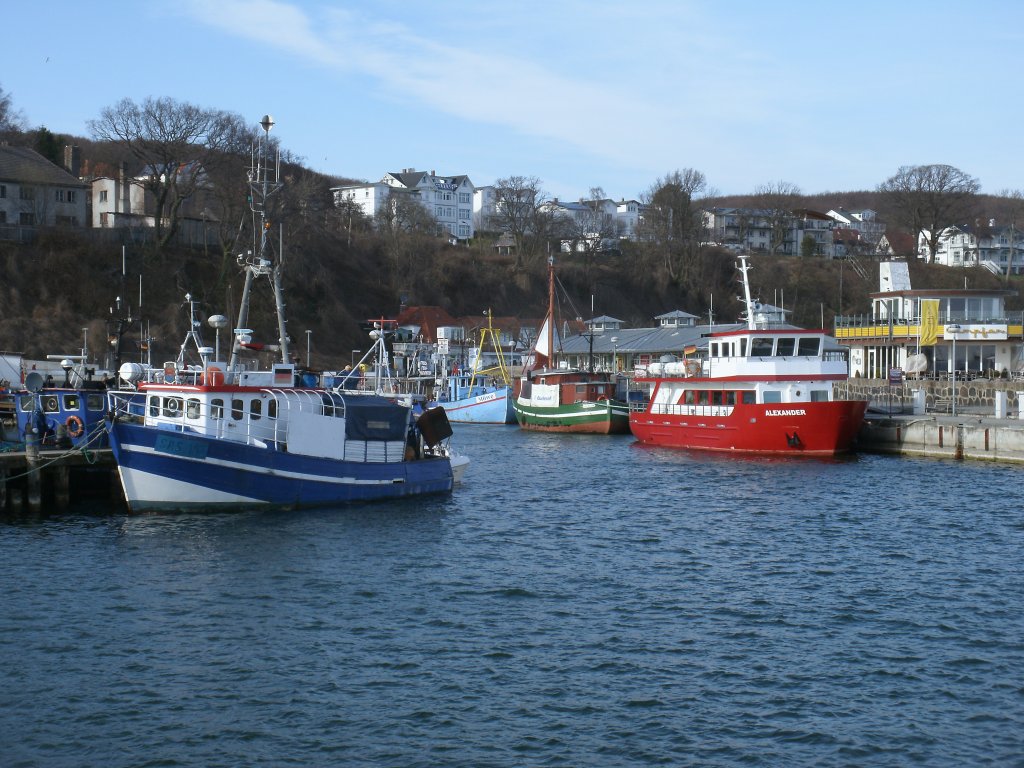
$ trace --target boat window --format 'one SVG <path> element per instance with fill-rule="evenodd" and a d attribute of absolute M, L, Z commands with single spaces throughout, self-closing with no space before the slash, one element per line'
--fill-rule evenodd
<path fill-rule="evenodd" d="M 81 406 L 80 397 L 76 394 L 68 394 L 63 396 L 63 406 L 65 411 L 71 410 L 78 411 Z"/>
<path fill-rule="evenodd" d="M 698 392 L 698 404 L 703 405 L 707 405 L 709 401 L 709 394 L 707 390 L 702 390 Z"/>
<path fill-rule="evenodd" d="M 34 396 L 26 396 L 19 398 L 19 407 L 22 412 L 31 412 L 35 406 L 35 400 Z"/>
<path fill-rule="evenodd" d="M 776 349 L 776 356 L 793 356 L 796 345 L 796 339 L 792 337 L 782 337 L 777 340 Z"/>
<path fill-rule="evenodd" d="M 723 401 L 722 398 L 723 392 L 715 390 L 711 392 L 711 405 L 722 405 Z"/>
<path fill-rule="evenodd" d="M 223 418 L 224 406 L 224 401 L 220 398 L 211 399 L 211 418 L 215 419 L 219 419 Z"/>
<path fill-rule="evenodd" d="M 741 394 L 741 402 L 746 405 L 752 404 L 756 404 L 756 395 L 755 391 L 751 390 L 744 390 Z"/>
<path fill-rule="evenodd" d="M 231 419 L 235 421 L 240 421 L 244 415 L 244 403 L 242 399 L 238 398 L 234 398 L 231 402 Z"/>
<path fill-rule="evenodd" d="M 770 390 L 763 391 L 762 402 L 765 403 L 782 403 L 782 394 L 780 391 Z"/>
<path fill-rule="evenodd" d="M 267 414 L 269 419 L 276 419 L 278 414 L 278 404 L 276 398 L 272 398 L 268 403 Z"/>
<path fill-rule="evenodd" d="M 747 339 L 742 337 L 739 341 L 739 356 L 746 356 L 747 344 Z"/>
<path fill-rule="evenodd" d="M 719 343 L 715 342 L 711 344 L 710 351 L 710 357 L 719 357 Z"/>
<path fill-rule="evenodd" d="M 189 398 L 186 402 L 186 418 L 194 420 L 200 418 L 200 401 L 196 398 Z"/>
<path fill-rule="evenodd" d="M 42 399 L 42 410 L 47 413 L 55 413 L 59 411 L 58 397 L 54 396 L 47 396 Z"/>
<path fill-rule="evenodd" d="M 174 418 L 178 417 L 182 411 L 182 399 L 177 397 L 170 397 L 165 399 L 163 407 L 163 416 Z"/>
<path fill-rule="evenodd" d="M 686 390 L 684 397 L 684 403 L 690 405 L 695 404 L 695 397 L 694 390 Z"/>
<path fill-rule="evenodd" d="M 806 337 L 800 339 L 798 355 L 801 356 L 818 356 L 820 347 L 821 339 L 818 337 Z"/>
<path fill-rule="evenodd" d="M 750 356 L 755 357 L 763 357 L 772 355 L 773 346 L 773 342 L 772 338 L 756 337 L 751 340 L 751 347 Z"/>
<path fill-rule="evenodd" d="M 811 402 L 827 402 L 829 399 L 830 390 L 810 390 L 810 398 Z"/>
<path fill-rule="evenodd" d="M 105 408 L 105 399 L 103 395 L 94 393 L 86 396 L 86 406 L 88 411 L 103 411 Z"/>
<path fill-rule="evenodd" d="M 255 421 L 260 419 L 262 416 L 262 401 L 258 399 L 253 399 L 250 403 L 250 419 Z"/>
<path fill-rule="evenodd" d="M 156 417 L 160 415 L 160 398 L 154 395 L 149 397 L 149 416 Z"/>
<path fill-rule="evenodd" d="M 728 391 L 724 393 L 725 399 L 724 404 L 728 406 L 732 406 L 736 404 L 736 391 Z"/>

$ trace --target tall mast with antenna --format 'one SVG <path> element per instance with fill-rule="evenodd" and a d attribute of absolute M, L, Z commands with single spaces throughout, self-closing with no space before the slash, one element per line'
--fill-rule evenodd
<path fill-rule="evenodd" d="M 744 300 L 746 308 L 747 325 L 749 330 L 755 330 L 755 314 L 750 289 L 748 273 L 749 267 L 746 254 L 739 256 L 739 266 L 744 292 Z"/>
<path fill-rule="evenodd" d="M 248 175 L 250 192 L 249 197 L 250 209 L 253 215 L 255 253 L 239 254 L 238 261 L 245 269 L 245 281 L 229 366 L 232 371 L 237 365 L 240 348 L 249 331 L 246 327 L 253 277 L 268 275 L 271 279 L 274 291 L 278 322 L 279 342 L 282 362 L 289 362 L 289 350 L 281 278 L 283 253 L 279 253 L 277 259 L 270 258 L 269 231 L 272 223 L 267 220 L 267 200 L 282 187 L 279 180 L 280 164 L 279 153 L 271 170 L 269 133 L 275 122 L 269 114 L 264 116 L 260 123 L 264 133 L 252 151 L 251 167 Z"/>

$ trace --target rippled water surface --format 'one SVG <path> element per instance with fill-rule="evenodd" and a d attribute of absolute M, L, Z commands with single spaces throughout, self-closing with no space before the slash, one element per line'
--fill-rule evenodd
<path fill-rule="evenodd" d="M 861 456 L 839 461 L 740 460 L 639 447 L 631 438 L 530 435 L 511 428 L 457 426 L 456 442 L 473 460 L 465 484 L 450 497 L 306 512 L 132 517 L 94 508 L 60 516 L 8 518 L 0 523 L 0 766 L 279 766 L 986 765 L 1024 765 L 1024 521 L 1021 467 Z"/>

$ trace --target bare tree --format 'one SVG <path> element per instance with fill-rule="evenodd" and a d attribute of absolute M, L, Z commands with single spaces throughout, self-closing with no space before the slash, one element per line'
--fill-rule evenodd
<path fill-rule="evenodd" d="M 1007 189 L 1000 192 L 999 196 L 1005 199 L 1008 204 L 1008 227 L 1009 249 L 1008 260 L 1004 279 L 1008 283 L 1014 267 L 1015 251 L 1020 240 L 1018 236 L 1017 227 L 1024 222 L 1024 191 Z"/>
<path fill-rule="evenodd" d="M 393 190 L 375 216 L 378 231 L 381 235 L 385 252 L 392 264 L 392 277 L 395 282 L 394 289 L 406 290 L 416 285 L 427 270 L 430 260 L 438 246 L 439 224 L 414 194 L 397 190 Z"/>
<path fill-rule="evenodd" d="M 701 243 L 705 238 L 705 227 L 701 200 L 710 193 L 704 173 L 693 169 L 684 169 L 675 171 L 656 181 L 640 198 L 646 209 L 637 233 L 651 251 L 662 254 L 664 266 L 670 278 L 681 285 L 686 283 Z"/>
<path fill-rule="evenodd" d="M 26 131 L 25 124 L 26 126 L 24 115 L 19 111 L 15 109 L 11 95 L 0 86 L 0 137 L 7 138 L 14 134 L 20 133 Z"/>
<path fill-rule="evenodd" d="M 537 177 L 512 176 L 496 180 L 494 185 L 495 195 L 495 210 L 489 215 L 486 227 L 511 235 L 515 243 L 515 258 L 514 269 L 520 270 L 526 262 L 532 261 L 538 237 L 549 222 L 545 221 L 540 209 L 547 198 L 541 188 L 541 182 Z"/>
<path fill-rule="evenodd" d="M 885 195 L 900 223 L 912 232 L 918 242 L 922 233 L 927 233 L 928 251 L 927 263 L 933 262 L 937 251 L 940 236 L 947 227 L 972 219 L 980 182 L 975 178 L 954 167 L 947 165 L 926 165 L 922 166 L 903 166 L 891 177 L 878 186 L 878 191 Z"/>
<path fill-rule="evenodd" d="M 255 133 L 240 116 L 221 111 L 205 109 L 168 98 L 148 98 L 140 105 L 128 98 L 102 110 L 100 119 L 88 122 L 94 139 L 122 144 L 140 164 L 144 187 L 152 197 L 157 245 L 162 247 L 175 235 L 180 223 L 179 214 L 183 204 L 208 182 L 218 163 L 233 155 L 235 159 L 246 152 Z"/>
<path fill-rule="evenodd" d="M 755 205 L 760 209 L 769 230 L 769 251 L 775 255 L 782 249 L 786 242 L 793 216 L 794 209 L 798 207 L 801 191 L 797 185 L 783 181 L 761 185 L 755 191 Z"/>
<path fill-rule="evenodd" d="M 559 231 L 562 243 L 571 253 L 582 254 L 584 261 L 584 273 L 588 276 L 595 254 L 616 247 L 621 228 L 617 226 L 614 214 L 608 211 L 609 201 L 601 187 L 592 187 L 587 200 L 580 200 L 580 204 L 572 216 L 559 216 Z"/>

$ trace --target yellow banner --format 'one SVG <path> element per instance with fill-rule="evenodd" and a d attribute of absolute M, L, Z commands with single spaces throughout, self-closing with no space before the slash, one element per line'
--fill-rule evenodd
<path fill-rule="evenodd" d="M 939 300 L 921 300 L 921 321 L 920 346 L 934 346 L 937 340 L 939 305 Z"/>

